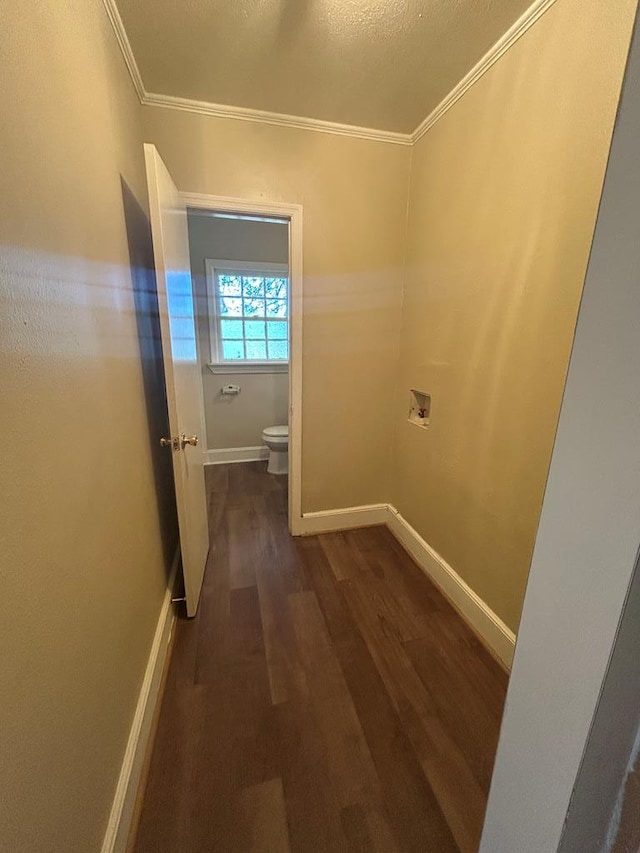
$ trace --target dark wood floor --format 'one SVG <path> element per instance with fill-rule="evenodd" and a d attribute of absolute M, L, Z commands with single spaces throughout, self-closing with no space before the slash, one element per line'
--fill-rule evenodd
<path fill-rule="evenodd" d="M 294 539 L 287 532 L 286 479 L 266 474 L 264 462 L 207 468 L 212 545 L 198 617 L 178 622 L 135 845 L 135 853 L 322 853 L 474 852 L 478 845 L 508 679 L 464 623 L 384 527 Z"/>

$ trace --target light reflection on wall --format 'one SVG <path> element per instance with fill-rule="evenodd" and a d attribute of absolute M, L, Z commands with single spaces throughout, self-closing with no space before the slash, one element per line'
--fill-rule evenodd
<path fill-rule="evenodd" d="M 197 351 L 195 333 L 195 322 L 191 274 L 182 270 L 167 270 L 167 295 L 169 306 L 169 313 L 173 359 L 177 361 L 194 362 L 197 358 Z"/>
<path fill-rule="evenodd" d="M 0 351 L 4 353 L 23 353 L 30 359 L 53 355 L 62 355 L 76 358 L 97 354 L 107 357 L 139 357 L 135 341 L 123 334 L 120 317 L 123 312 L 134 314 L 134 306 L 130 287 L 122 286 L 130 277 L 130 268 L 122 265 L 10 246 L 1 246 L 0 251 Z M 33 329 L 29 335 L 20 335 L 20 329 L 28 325 Z M 32 334 L 35 326 L 38 334 Z"/>

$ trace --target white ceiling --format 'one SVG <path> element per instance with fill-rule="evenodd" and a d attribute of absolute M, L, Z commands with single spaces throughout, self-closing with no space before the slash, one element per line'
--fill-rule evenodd
<path fill-rule="evenodd" d="M 115 0 L 147 92 L 410 134 L 530 5 L 532 0 Z"/>

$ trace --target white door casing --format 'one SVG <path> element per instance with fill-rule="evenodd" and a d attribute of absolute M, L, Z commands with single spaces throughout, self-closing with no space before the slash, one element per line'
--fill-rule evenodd
<path fill-rule="evenodd" d="M 197 351 L 194 302 L 191 277 L 186 207 L 154 145 L 144 144 L 149 201 L 150 218 L 153 243 L 169 422 L 172 442 L 167 449 L 172 455 L 187 611 L 187 616 L 194 616 L 197 610 L 209 546 L 209 536 L 203 462 L 203 408 L 201 379 Z M 197 435 L 198 439 L 196 446 L 183 441 Z"/>
<path fill-rule="evenodd" d="M 289 221 L 290 333 L 289 384 L 289 481 L 288 508 L 289 530 L 292 535 L 303 535 L 306 531 L 302 510 L 302 352 L 303 330 L 303 209 L 302 205 L 292 203 L 244 199 L 196 193 L 182 192 L 180 196 L 183 203 L 189 208 L 246 215 L 278 217 Z"/>

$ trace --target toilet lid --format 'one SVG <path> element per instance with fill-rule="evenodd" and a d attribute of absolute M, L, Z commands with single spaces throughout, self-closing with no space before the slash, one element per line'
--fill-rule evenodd
<path fill-rule="evenodd" d="M 288 437 L 288 425 L 278 425 L 265 428 L 263 434 L 268 437 Z"/>

